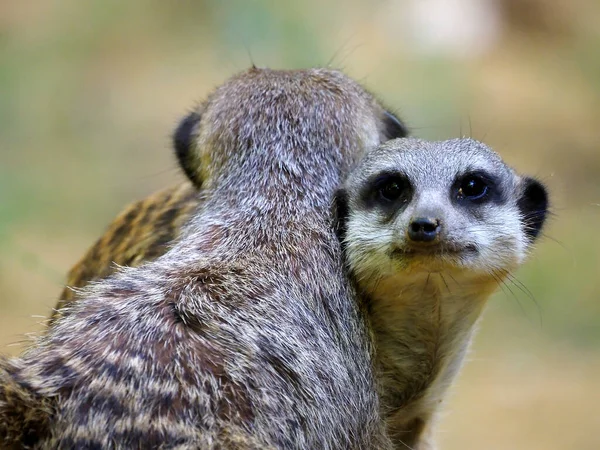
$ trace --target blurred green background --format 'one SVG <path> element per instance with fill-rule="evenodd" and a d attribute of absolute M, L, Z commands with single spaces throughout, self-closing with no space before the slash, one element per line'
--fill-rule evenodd
<path fill-rule="evenodd" d="M 360 81 L 403 117 L 417 136 L 434 139 L 470 135 L 491 145 L 518 170 L 538 176 L 551 188 L 554 215 L 531 261 L 515 276 L 527 289 L 509 283 L 491 300 L 469 360 L 453 391 L 438 431 L 441 449 L 600 449 L 600 265 L 600 3 L 596 0 L 430 0 L 295 2 L 235 0 L 224 1 L 94 0 L 34 0 L 21 2 L 5 0 L 0 5 L 0 345 L 2 353 L 17 354 L 55 303 L 67 270 L 127 203 L 180 180 L 168 138 L 178 119 L 210 90 L 232 74 L 252 64 L 279 68 L 332 65 Z"/>

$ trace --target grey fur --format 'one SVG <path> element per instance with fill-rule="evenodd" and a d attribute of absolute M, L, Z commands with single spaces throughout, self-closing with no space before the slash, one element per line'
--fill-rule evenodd
<path fill-rule="evenodd" d="M 68 312 L 21 358 L 0 361 L 0 435 L 5 447 L 27 445 L 33 448 L 171 448 L 236 449 L 287 448 L 291 449 L 392 448 L 382 424 L 372 364 L 372 350 L 366 324 L 344 272 L 341 250 L 331 223 L 330 202 L 334 190 L 365 150 L 381 142 L 384 109 L 357 84 L 339 72 L 320 69 L 291 72 L 251 69 L 218 88 L 198 110 L 202 118 L 196 131 L 194 154 L 201 168 L 203 207 L 195 214 L 180 240 L 165 255 L 139 268 L 129 268 L 86 288 Z"/>

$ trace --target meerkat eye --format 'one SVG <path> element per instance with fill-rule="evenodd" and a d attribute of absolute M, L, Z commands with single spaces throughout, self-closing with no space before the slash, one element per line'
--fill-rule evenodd
<path fill-rule="evenodd" d="M 483 200 L 487 195 L 489 191 L 489 186 L 487 182 L 481 177 L 477 175 L 469 175 L 462 180 L 459 186 L 458 193 L 458 199 L 467 199 L 473 201 Z"/>
<path fill-rule="evenodd" d="M 399 183 L 395 181 L 391 181 L 391 182 L 384 184 L 379 190 L 381 197 L 387 200 L 393 201 L 397 199 L 401 196 L 402 192 L 402 188 Z"/>
<path fill-rule="evenodd" d="M 402 197 L 406 197 L 407 192 L 409 188 L 407 180 L 402 177 L 395 175 L 386 175 L 375 182 L 375 188 L 379 198 L 387 202 L 394 202 Z"/>

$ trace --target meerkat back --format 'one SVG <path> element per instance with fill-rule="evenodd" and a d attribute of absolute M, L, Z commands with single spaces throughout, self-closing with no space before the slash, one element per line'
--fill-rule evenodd
<path fill-rule="evenodd" d="M 341 180 L 366 149 L 388 138 L 389 121 L 399 124 L 360 86 L 336 71 L 315 70 L 289 72 L 252 69 L 228 81 L 184 121 L 175 138 L 178 154 L 192 180 L 203 186 L 203 207 L 193 214 L 181 237 L 166 254 L 139 268 L 129 268 L 83 290 L 81 296 L 36 345 L 19 358 L 0 362 L 0 438 L 8 445 L 26 445 L 38 448 L 350 448 L 390 448 L 382 423 L 372 368 L 369 336 L 354 295 L 345 278 L 343 260 L 330 215 L 330 199 Z"/>

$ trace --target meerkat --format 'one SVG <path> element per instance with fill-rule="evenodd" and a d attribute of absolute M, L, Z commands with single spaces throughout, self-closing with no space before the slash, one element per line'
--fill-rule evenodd
<path fill-rule="evenodd" d="M 211 94 L 206 102 L 184 120 L 175 135 L 176 150 L 183 155 L 183 167 L 197 166 L 193 179 L 202 184 L 201 206 L 192 216 L 181 235 L 164 255 L 140 267 L 123 269 L 100 282 L 87 286 L 65 316 L 59 319 L 35 345 L 18 358 L 0 360 L 0 441 L 5 447 L 58 448 L 287 448 L 291 449 L 392 448 L 380 416 L 372 362 L 372 350 L 364 316 L 346 278 L 342 253 L 334 228 L 331 211 L 332 196 L 346 174 L 367 149 L 393 137 L 391 130 L 403 136 L 402 127 L 375 99 L 347 76 L 332 70 L 278 71 L 253 68 L 231 79 Z"/>
<path fill-rule="evenodd" d="M 519 176 L 502 162 L 499 156 L 480 143 L 466 139 L 434 143 L 404 139 L 389 143 L 367 156 L 338 193 L 337 204 L 340 232 L 352 278 L 362 296 L 375 340 L 383 413 L 396 448 L 435 448 L 433 437 L 435 420 L 448 387 L 457 373 L 486 300 L 501 280 L 522 263 L 542 229 L 548 205 L 546 190 L 540 183 L 530 178 Z M 149 208 L 134 208 L 142 218 L 140 223 L 155 226 L 143 212 Z M 456 246 L 465 248 L 464 254 L 457 252 Z"/>
<path fill-rule="evenodd" d="M 502 161 L 499 155 L 480 142 L 468 138 L 436 142 L 408 138 L 389 141 L 367 154 L 336 195 L 341 239 L 349 272 L 366 307 L 374 341 L 382 411 L 390 437 L 397 448 L 435 449 L 433 430 L 436 417 L 447 390 L 460 368 L 486 301 L 508 275 L 522 264 L 540 233 L 547 215 L 548 197 L 545 187 L 535 179 L 519 175 Z"/>
<path fill-rule="evenodd" d="M 458 269 L 445 263 L 441 269 L 424 268 L 424 274 L 410 266 L 423 259 L 419 252 L 415 258 L 411 254 L 405 269 L 393 275 L 401 280 L 397 285 L 403 291 L 415 293 L 415 287 L 423 284 L 424 301 L 420 303 L 403 293 L 394 310 L 394 318 L 384 322 L 379 317 L 382 308 L 390 308 L 389 302 L 367 301 L 374 319 L 374 333 L 380 355 L 384 355 L 381 366 L 382 378 L 393 388 L 383 390 L 391 430 L 397 444 L 401 448 L 406 444 L 416 449 L 430 445 L 435 416 L 445 392 L 459 369 L 477 320 L 488 296 L 515 266 L 504 259 L 491 271 L 480 277 L 479 270 Z M 113 222 L 106 233 L 69 274 L 70 286 L 82 287 L 91 280 L 111 274 L 116 268 L 111 262 L 132 266 L 157 257 L 167 250 L 166 244 L 178 236 L 183 224 L 199 204 L 196 191 L 201 185 L 195 177 L 197 162 L 188 158 L 186 145 L 177 145 L 178 139 L 175 135 L 177 155 L 185 172 L 193 183 L 163 191 L 129 207 Z M 448 173 L 459 166 L 445 165 L 447 155 L 451 155 L 457 160 L 472 158 L 472 147 L 483 148 L 479 156 L 501 166 L 505 177 L 519 177 L 501 163 L 497 155 L 474 141 L 460 140 L 440 143 L 428 143 L 424 141 L 403 141 L 407 148 L 399 148 L 397 154 L 411 150 L 412 170 L 436 164 Z M 523 248 L 507 247 L 522 257 L 535 241 L 544 223 L 547 207 L 547 197 L 544 187 L 531 178 L 523 178 L 523 190 L 512 193 L 514 198 L 519 198 L 518 206 L 523 228 L 507 223 L 508 238 L 520 240 L 526 244 Z M 444 305 L 466 303 L 471 307 L 469 320 L 458 321 L 456 314 L 438 327 L 425 327 L 422 335 L 416 334 L 414 317 L 430 317 L 432 308 L 439 313 Z M 378 298 L 370 293 L 369 283 L 380 283 L 380 276 L 375 269 L 382 260 L 389 269 L 390 259 L 383 254 L 368 253 L 379 258 L 372 267 L 367 263 L 355 264 L 352 272 L 365 299 Z M 340 196 L 341 222 L 346 222 L 348 215 L 346 198 L 351 186 L 362 176 L 358 172 L 350 178 Z M 475 286 L 474 278 L 479 283 L 475 302 L 463 299 L 458 303 L 452 299 L 462 296 L 456 285 Z M 428 153 L 413 153 L 412 149 L 436 146 L 443 155 L 430 158 Z M 74 298 L 72 289 L 64 289 L 57 311 Z M 431 352 L 432 334 L 438 336 L 437 347 L 443 350 L 439 359 Z M 351 249 L 362 243 L 360 230 L 345 245 Z M 411 348 L 419 358 L 397 351 L 388 340 L 396 341 L 395 346 Z M 391 117 L 387 125 L 398 134 L 406 134 Z M 387 272 L 384 278 L 392 292 L 396 280 Z M 428 252 L 441 242 L 434 232 L 434 245 L 425 244 Z M 488 220 L 481 225 L 479 232 L 486 238 Z M 390 148 L 380 154 L 385 161 L 395 150 Z M 359 171 L 372 169 L 366 159 Z M 500 216 L 505 210 L 498 208 L 491 211 Z M 394 355 L 398 355 L 396 364 L 390 364 Z M 370 245 L 377 241 L 367 234 Z M 378 294 L 383 299 L 396 298 Z M 470 282 L 462 281 L 465 273 Z M 446 230 L 445 219 L 440 230 Z M 491 243 L 500 245 L 499 238 Z M 186 130 L 185 120 L 180 129 Z M 492 229 L 498 236 L 502 231 Z M 428 257 L 439 257 L 436 252 Z M 453 334 L 443 330 L 454 329 Z M 424 337 L 422 343 L 416 336 Z M 353 212 L 362 211 L 357 207 Z M 403 316 L 405 306 L 407 314 Z"/>

